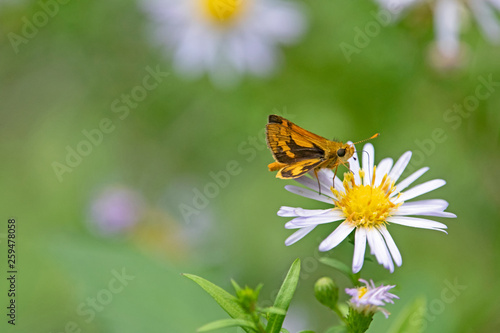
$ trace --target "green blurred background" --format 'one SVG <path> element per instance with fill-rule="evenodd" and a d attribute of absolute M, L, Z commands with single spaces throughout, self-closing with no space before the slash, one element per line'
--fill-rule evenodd
<path fill-rule="evenodd" d="M 273 158 L 261 140 L 268 114 L 280 113 L 303 127 L 326 137 L 357 141 L 380 131 L 381 136 L 374 141 L 377 162 L 384 157 L 396 158 L 409 149 L 416 154 L 410 168 L 431 167 L 420 181 L 443 177 L 448 185 L 424 197 L 447 199 L 457 219 L 439 220 L 448 224 L 450 234 L 393 226 L 390 230 L 403 255 L 404 264 L 392 274 L 374 263 L 366 263 L 361 276 L 396 285 L 400 300 L 386 308 L 394 314 L 387 319 L 378 314 L 369 332 L 386 332 L 404 306 L 421 296 L 426 298 L 429 306 L 425 332 L 491 332 L 500 330 L 498 294 L 499 259 L 500 147 L 500 92 L 498 88 L 472 112 L 455 124 L 444 119 L 446 111 L 476 92 L 481 77 L 500 81 L 500 48 L 489 45 L 475 28 L 462 36 L 470 46 L 471 54 L 464 68 L 450 72 L 437 71 L 429 65 L 427 49 L 433 38 L 431 11 L 423 9 L 386 28 L 347 63 L 338 45 L 343 41 L 352 44 L 355 30 L 373 19 L 370 13 L 378 8 L 369 1 L 353 2 L 315 1 L 305 3 L 311 26 L 300 44 L 284 49 L 285 63 L 272 79 L 245 78 L 240 86 L 230 90 L 218 90 L 206 79 L 187 82 L 173 73 L 169 60 L 147 41 L 147 20 L 135 1 L 105 1 L 67 2 L 53 19 L 15 53 L 6 34 L 21 31 L 24 16 L 30 17 L 41 9 L 35 1 L 0 6 L 0 142 L 2 170 L 0 174 L 1 229 L 0 258 L 1 331 L 38 332 L 192 332 L 205 323 L 227 316 L 198 286 L 180 275 L 181 271 L 200 275 L 229 290 L 231 278 L 253 287 L 263 282 L 262 301 L 271 300 L 292 261 L 299 256 L 303 262 L 303 274 L 285 326 L 293 332 L 307 328 L 322 332 L 338 320 L 314 299 L 312 290 L 314 282 L 323 275 L 333 276 L 342 288 L 350 287 L 348 280 L 318 262 L 317 244 L 332 230 L 332 225 L 322 226 L 291 248 L 283 245 L 291 231 L 283 228 L 286 219 L 275 216 L 281 205 L 321 208 L 325 206 L 286 192 L 282 187 L 293 182 L 276 179 L 266 168 Z M 140 222 L 128 232 L 112 236 L 101 235 L 89 227 L 90 206 L 98 192 L 110 186 L 128 188 L 142 196 L 144 212 Z M 17 219 L 18 281 L 16 328 L 6 324 L 6 235 L 8 217 Z M 171 73 L 123 119 L 111 111 L 111 102 L 141 83 L 148 67 Z M 80 163 L 58 179 L 52 163 L 65 161 L 68 146 L 74 148 L 106 117 L 114 126 Z M 181 212 L 182 205 L 193 205 L 194 193 L 213 181 L 210 174 L 224 171 L 232 160 L 241 168 L 206 206 L 187 218 Z M 92 316 L 77 313 L 91 298 L 103 296 L 115 274 L 123 270 L 133 278 Z M 353 246 L 346 241 L 328 255 L 350 264 Z M 439 302 L 448 282 L 466 286 L 452 302 Z M 446 138 L 440 142 L 431 141 L 435 130 L 441 128 Z M 255 154 L 241 152 L 255 139 Z"/>

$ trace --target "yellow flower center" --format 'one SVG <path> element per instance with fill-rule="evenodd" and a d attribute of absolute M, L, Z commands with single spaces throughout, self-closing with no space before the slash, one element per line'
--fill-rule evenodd
<path fill-rule="evenodd" d="M 226 24 L 231 22 L 241 14 L 244 8 L 243 0 L 200 0 L 206 17 L 213 22 L 219 24 Z"/>
<path fill-rule="evenodd" d="M 356 185 L 352 173 L 345 173 L 343 183 L 346 192 L 340 192 L 332 188 L 332 192 L 338 199 L 335 203 L 337 209 L 341 209 L 346 217 L 347 222 L 356 227 L 360 227 L 371 228 L 386 223 L 386 220 L 396 208 L 403 203 L 395 204 L 388 198 L 395 190 L 394 184 L 386 174 L 383 178 L 379 186 L 374 186 L 375 177 L 373 177 L 371 185 Z M 365 175 L 362 169 L 360 175 L 362 181 Z M 376 168 L 374 166 L 373 175 L 375 175 Z"/>
<path fill-rule="evenodd" d="M 368 290 L 367 287 L 359 287 L 358 290 L 358 299 L 360 299 L 365 295 Z"/>

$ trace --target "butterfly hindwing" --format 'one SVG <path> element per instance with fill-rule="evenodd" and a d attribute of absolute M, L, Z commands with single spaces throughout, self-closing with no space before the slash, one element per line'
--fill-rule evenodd
<path fill-rule="evenodd" d="M 300 161 L 290 165 L 284 167 L 278 171 L 277 176 L 279 178 L 297 178 L 305 174 L 319 165 L 323 161 L 315 159 L 310 160 L 306 160 Z"/>

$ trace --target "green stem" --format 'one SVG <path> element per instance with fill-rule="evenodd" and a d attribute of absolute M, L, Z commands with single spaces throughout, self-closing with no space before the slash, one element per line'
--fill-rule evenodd
<path fill-rule="evenodd" d="M 257 313 L 255 312 L 254 311 L 251 315 L 253 321 L 258 330 L 259 333 L 267 333 L 264 328 Z"/>
<path fill-rule="evenodd" d="M 343 315 L 338 306 L 336 305 L 332 310 L 336 313 L 343 322 L 343 323 L 347 325 L 347 320 Z"/>
<path fill-rule="evenodd" d="M 355 287 L 357 287 L 361 285 L 361 283 L 359 281 L 360 276 L 360 272 L 353 274 L 351 274 L 351 279 L 354 286 Z"/>

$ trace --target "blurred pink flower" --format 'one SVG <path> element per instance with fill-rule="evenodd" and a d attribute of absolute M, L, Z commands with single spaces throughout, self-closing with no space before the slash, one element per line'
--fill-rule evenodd
<path fill-rule="evenodd" d="M 141 195 L 134 191 L 123 187 L 108 187 L 103 190 L 92 200 L 90 210 L 90 222 L 92 229 L 103 235 L 108 235 L 120 233 L 128 230 L 132 227 L 136 225 L 143 215 L 144 209 L 144 204 Z"/>

